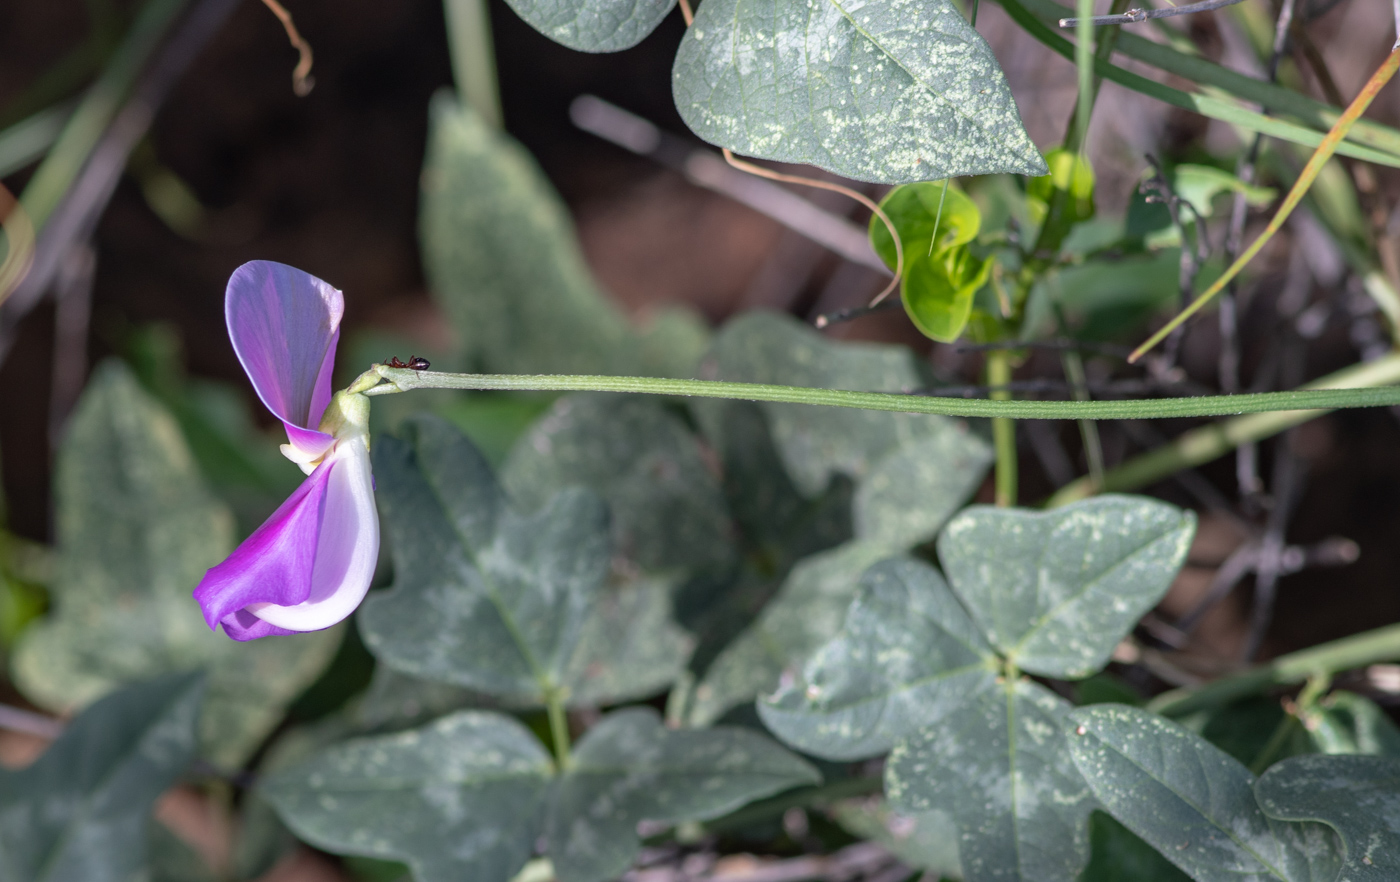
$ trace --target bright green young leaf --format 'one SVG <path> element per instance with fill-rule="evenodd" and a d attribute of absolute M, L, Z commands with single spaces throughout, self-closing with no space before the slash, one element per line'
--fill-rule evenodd
<path fill-rule="evenodd" d="M 676 0 L 507 0 L 513 10 L 541 33 L 555 41 L 573 49 L 586 52 L 614 52 L 630 48 L 649 35 L 674 7 Z"/>
<path fill-rule="evenodd" d="M 1065 748 L 1064 719 L 1072 706 L 1038 684 L 1022 679 L 1012 683 L 1003 681 L 970 695 L 963 706 L 895 748 L 886 765 L 886 793 L 896 810 L 914 812 L 940 810 L 952 815 L 960 830 L 960 861 L 967 881 L 1014 880 L 1021 882 L 1073 882 L 1089 858 L 1087 818 L 1096 803 Z"/>
<path fill-rule="evenodd" d="M 1256 186 L 1245 182 L 1229 172 L 1217 167 L 1183 163 L 1175 167 L 1172 172 L 1174 189 L 1177 195 L 1187 202 L 1202 217 L 1210 217 L 1213 213 L 1215 197 L 1226 194 L 1243 194 L 1248 204 L 1256 208 L 1266 207 L 1278 194 L 1274 189 Z"/>
<path fill-rule="evenodd" d="M 1268 818 L 1254 800 L 1254 777 L 1244 766 L 1187 729 L 1144 710 L 1118 705 L 1099 705 L 1074 711 L 1068 719 L 1070 748 L 1074 761 L 1108 812 L 1198 882 L 1329 882 L 1336 879 L 1340 858 L 1333 833 L 1321 825 L 1291 823 Z"/>
<path fill-rule="evenodd" d="M 716 818 L 753 800 L 799 786 L 820 783 L 821 777 L 812 766 L 760 734 L 747 729 L 667 730 L 655 712 L 647 708 L 629 708 L 609 715 L 591 729 L 579 743 L 552 799 L 547 826 L 548 849 L 560 882 L 601 882 L 618 877 L 628 868 L 640 844 L 636 832 L 638 822 L 645 820 L 675 823 Z"/>
<path fill-rule="evenodd" d="M 829 759 L 857 759 L 886 753 L 898 742 L 927 727 L 936 727 L 974 693 L 993 689 L 996 658 L 938 572 L 928 564 L 909 558 L 892 558 L 874 565 L 860 578 L 860 593 L 848 611 L 843 631 L 812 656 L 801 677 L 758 705 L 764 724 L 787 743 L 807 753 Z"/>
<path fill-rule="evenodd" d="M 568 373 L 689 377 L 704 347 L 706 334 L 697 318 L 688 313 L 662 312 L 645 332 L 633 329 L 619 309 L 597 289 L 580 254 L 566 210 L 526 151 L 450 96 L 439 95 L 432 104 L 430 141 L 422 179 L 421 233 L 424 265 L 433 292 L 453 323 L 465 368 L 510 373 Z"/>
<path fill-rule="evenodd" d="M 1314 755 L 1295 757 L 1276 764 L 1255 782 L 1254 793 L 1263 812 L 1278 820 L 1322 822 L 1337 830 L 1343 841 L 1344 863 L 1336 882 L 1390 882 L 1400 877 L 1400 759 L 1378 757 Z"/>
<path fill-rule="evenodd" d="M 1100 259 L 1049 270 L 1036 284 L 1027 302 L 1023 327 L 1027 336 L 1054 336 L 1060 333 L 1054 310 L 1059 306 L 1072 334 L 1081 339 L 1111 339 L 1141 325 L 1157 312 L 1175 309 L 1180 297 L 1180 248 L 1167 248 L 1148 254 L 1127 255 L 1116 259 Z M 1213 277 L 1209 265 L 1201 277 Z"/>
<path fill-rule="evenodd" d="M 981 229 L 981 213 L 975 202 L 957 186 L 948 181 L 929 181 L 902 185 L 891 190 L 880 202 L 880 206 L 898 230 L 906 261 L 917 255 L 937 255 L 972 242 Z M 873 250 L 893 270 L 898 263 L 892 236 L 879 216 L 871 216 L 868 233 Z"/>
<path fill-rule="evenodd" d="M 411 676 L 442 681 L 517 700 L 543 702 L 549 690 L 561 688 L 584 623 L 606 580 L 610 554 L 607 507 L 592 493 L 579 489 L 562 492 L 535 514 L 524 517 L 513 512 L 481 454 L 460 434 L 439 419 L 424 416 L 405 425 L 402 439 L 389 436 L 376 439 L 374 455 L 379 501 L 397 565 L 393 590 L 371 596 L 361 608 L 359 622 L 367 646 L 382 661 Z"/>
<path fill-rule="evenodd" d="M 953 590 L 995 648 L 1023 670 L 1050 677 L 1083 678 L 1104 667 L 1114 647 L 1167 590 L 1185 558 L 1195 527 L 1194 514 L 1148 498 L 1108 495 L 1045 513 L 981 506 L 970 507 L 950 522 L 938 539 L 939 557 Z"/>
<path fill-rule="evenodd" d="M 993 260 L 975 258 L 965 247 L 933 257 L 917 254 L 909 259 L 901 283 L 901 298 L 907 314 L 922 334 L 940 342 L 954 342 L 961 336 L 970 319 L 976 294 L 985 286 L 992 272 Z"/>
<path fill-rule="evenodd" d="M 1400 758 L 1400 730 L 1383 709 L 1366 697 L 1355 693 L 1339 690 L 1328 695 L 1320 701 L 1316 710 L 1307 713 L 1308 724 L 1307 731 L 1317 750 L 1329 754 L 1359 754 Z"/>
<path fill-rule="evenodd" d="M 720 483 L 712 468 L 707 466 L 695 435 L 657 399 L 638 396 L 577 395 L 559 399 L 547 414 L 515 445 L 500 477 L 511 498 L 526 511 L 537 509 L 558 491 L 570 486 L 585 486 L 606 499 L 611 510 L 614 550 L 649 573 L 686 578 L 699 573 L 723 577 L 734 565 L 733 532 Z"/>
<path fill-rule="evenodd" d="M 207 491 L 177 424 L 119 362 L 106 362 L 94 374 L 77 407 L 59 455 L 55 484 L 58 562 L 52 590 L 56 611 L 24 632 L 13 658 L 15 681 L 31 700 L 56 711 L 73 711 L 125 683 L 201 666 L 211 669 L 200 727 L 201 754 L 225 767 L 238 767 L 280 722 L 285 707 L 321 673 L 338 647 L 342 629 L 239 643 L 209 629 L 191 595 L 202 576 L 231 550 L 233 520 L 226 507 Z"/>
<path fill-rule="evenodd" d="M 847 609 L 855 596 L 860 573 L 890 553 L 884 546 L 855 541 L 806 558 L 794 566 L 778 593 L 748 628 L 723 650 L 706 671 L 696 690 L 687 720 L 693 725 L 707 725 L 717 720 L 727 711 L 777 687 L 785 670 L 797 670 L 809 656 L 839 631 Z"/>
<path fill-rule="evenodd" d="M 978 486 L 991 458 L 990 447 L 958 421 L 927 416 L 767 403 L 763 406 L 779 455 L 798 490 L 808 498 L 817 497 L 835 475 L 845 474 L 857 483 L 857 532 L 860 538 L 900 551 L 927 540 Z M 730 322 L 717 337 L 711 355 L 715 379 L 869 391 L 912 391 L 924 385 L 911 350 L 882 344 L 833 342 L 791 317 L 752 311 Z M 909 470 L 906 458 L 895 468 L 885 464 L 908 448 L 934 436 L 947 436 L 938 449 L 941 461 L 925 460 L 922 468 Z M 723 420 L 707 419 L 705 410 L 698 410 L 707 436 L 715 440 L 724 433 Z"/>
<path fill-rule="evenodd" d="M 491 712 L 462 711 L 417 730 L 344 742 L 263 782 L 258 791 L 273 803 L 283 820 L 303 839 L 328 850 L 409 863 L 418 882 L 454 882 L 461 879 L 506 882 L 523 866 L 532 853 L 546 806 L 553 766 L 541 743 L 515 719 Z"/>
<path fill-rule="evenodd" d="M 1033 220 L 1037 223 L 1043 223 L 1047 209 L 1053 201 L 1056 191 L 1067 191 L 1069 198 L 1061 221 L 1068 227 L 1094 216 L 1095 210 L 1094 200 L 1095 176 L 1091 167 L 1081 154 L 1057 148 L 1046 153 L 1045 158 L 1049 171 L 1047 175 L 1028 181 L 1026 190 L 1027 202 Z"/>
<path fill-rule="evenodd" d="M 788 162 L 809 163 L 857 180 L 900 183 L 995 172 L 1045 175 L 1044 162 L 1026 134 L 1005 79 L 989 47 L 950 0 L 915 3 L 893 0 L 859 3 L 848 0 L 766 0 L 752 5 L 733 0 L 706 0 L 681 43 L 673 71 L 673 94 L 683 119 L 701 138 L 743 154 Z"/>
<path fill-rule="evenodd" d="M 183 772 L 195 755 L 197 718 L 204 689 L 201 675 L 171 674 L 125 688 L 99 700 L 67 725 L 60 737 L 31 766 L 19 771 L 0 770 L 0 882 L 129 882 L 145 873 L 147 862 L 147 831 L 154 802 Z"/>

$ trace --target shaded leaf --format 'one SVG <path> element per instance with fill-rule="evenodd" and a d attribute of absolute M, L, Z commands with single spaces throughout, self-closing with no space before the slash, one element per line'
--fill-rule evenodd
<path fill-rule="evenodd" d="M 152 806 L 161 793 L 173 784 L 195 755 L 195 726 L 203 691 L 202 676 L 176 673 L 131 686 L 100 699 L 68 725 L 58 739 L 30 767 L 13 772 L 0 769 L 0 879 L 4 882 L 128 882 L 146 870 L 148 831 Z"/>
<path fill-rule="evenodd" d="M 1114 647 L 1167 590 L 1185 558 L 1195 527 L 1195 515 L 1144 497 L 1103 496 L 1046 513 L 975 505 L 952 520 L 938 539 L 939 557 L 954 591 L 996 649 L 1025 671 L 1052 677 L 1080 678 L 1096 672 L 1106 664 Z"/>
<path fill-rule="evenodd" d="M 985 41 L 949 0 L 920 3 L 892 0 L 858 3 L 839 0 L 769 0 L 759 3 L 706 0 L 678 50 L 672 81 L 676 104 L 687 124 L 703 139 L 744 154 L 788 162 L 809 163 L 857 180 L 897 183 L 994 172 L 1044 175 L 1045 163 L 1026 134 L 1000 68 Z"/>
<path fill-rule="evenodd" d="M 542 703 L 547 692 L 562 687 L 584 624 L 607 576 L 610 552 L 608 514 L 603 501 L 584 489 L 559 492 L 540 512 L 524 517 L 513 512 L 481 455 L 461 434 L 437 418 L 421 417 L 405 425 L 403 439 L 386 437 L 376 440 L 374 456 L 380 503 L 391 539 L 396 569 L 393 590 L 371 595 L 361 608 L 359 622 L 367 646 L 379 659 L 412 676 L 450 683 L 517 700 Z"/>
<path fill-rule="evenodd" d="M 514 11 L 544 35 L 570 48 L 587 52 L 613 52 L 629 48 L 640 42 L 662 21 L 675 5 L 675 0 L 508 0 Z"/>
<path fill-rule="evenodd" d="M 968 882 L 999 879 L 1053 882 L 1073 880 L 1088 861 L 1087 815 L 1097 805 L 1065 748 L 1064 721 L 1072 706 L 1038 684 L 1022 679 L 1013 684 L 1002 681 L 970 694 L 963 705 L 893 749 L 886 766 L 886 795 L 899 812 L 945 811 L 955 819 L 960 832 L 959 848 L 963 871 Z"/>
<path fill-rule="evenodd" d="M 449 317 L 462 348 L 463 367 L 496 372 L 690 376 L 705 345 L 706 331 L 694 315 L 673 311 L 659 313 L 647 331 L 634 330 L 618 308 L 597 290 L 583 261 L 566 210 L 529 155 L 518 144 L 484 122 L 470 109 L 443 93 L 432 103 L 430 140 L 422 179 L 421 235 L 424 265 L 433 293 Z"/>
<path fill-rule="evenodd" d="M 303 839 L 328 850 L 409 863 L 418 882 L 452 882 L 465 878 L 506 882 L 530 857 L 545 807 L 552 770 L 550 758 L 532 734 L 512 718 L 491 712 L 461 711 L 421 729 L 342 743 L 264 781 L 259 792 L 274 804 L 284 821 Z"/>
<path fill-rule="evenodd" d="M 673 621 L 670 586 L 661 579 L 635 578 L 613 582 L 599 595 L 581 629 L 574 653 L 564 677 L 569 705 L 603 704 L 643 698 L 665 691 L 683 674 L 695 640 Z"/>
<path fill-rule="evenodd" d="M 631 708 L 608 715 L 582 738 L 560 783 L 546 824 L 549 852 L 560 882 L 597 882 L 616 877 L 627 869 L 640 844 L 636 834 L 637 822 L 644 820 L 672 823 L 716 818 L 753 800 L 797 786 L 820 783 L 820 775 L 810 765 L 758 733 L 737 728 L 667 731 L 657 714 L 648 708 Z"/>
<path fill-rule="evenodd" d="M 854 836 L 880 843 L 906 865 L 926 871 L 935 878 L 943 877 L 962 878 L 962 873 L 958 853 L 958 830 L 951 816 L 940 810 L 902 814 L 895 812 L 883 798 L 844 801 L 828 809 L 840 825 Z"/>
<path fill-rule="evenodd" d="M 875 563 L 860 579 L 860 593 L 849 609 L 842 632 L 813 655 L 799 679 L 758 703 L 759 713 L 767 727 L 790 745 L 826 759 L 854 759 L 886 753 L 899 741 L 943 720 L 973 693 L 992 689 L 997 660 L 939 573 L 928 564 L 905 557 Z"/>
<path fill-rule="evenodd" d="M 1079 878 L 1079 882 L 1183 882 L 1189 882 L 1190 878 L 1160 855 L 1157 851 L 1111 817 L 1101 811 L 1095 811 L 1090 818 L 1091 857 L 1088 865 Z"/>
<path fill-rule="evenodd" d="M 941 417 L 771 403 L 762 405 L 779 455 L 796 488 L 808 498 L 818 495 L 836 475 L 845 474 L 857 483 L 857 536 L 899 551 L 928 539 L 977 487 L 991 459 L 990 446 L 968 431 L 964 422 Z M 882 344 L 832 342 L 791 317 L 755 311 L 731 321 L 716 338 L 710 359 L 716 379 L 867 391 L 908 392 L 923 386 L 912 352 L 906 348 Z M 720 448 L 724 427 L 701 411 L 702 425 Z M 893 459 L 923 442 L 931 447 Z"/>
<path fill-rule="evenodd" d="M 693 725 L 706 725 L 720 718 L 728 710 L 776 688 L 785 670 L 795 670 L 817 649 L 840 630 L 847 609 L 855 595 L 860 574 L 889 553 L 881 546 L 856 541 L 803 559 L 793 569 L 776 597 L 766 606 L 753 623 L 717 656 L 697 689 L 687 720 Z"/>
<path fill-rule="evenodd" d="M 585 486 L 606 499 L 611 512 L 615 551 L 652 573 L 683 577 L 696 573 L 725 574 L 734 566 L 733 532 L 718 478 L 703 458 L 696 437 L 656 399 L 636 396 L 576 395 L 560 399 L 513 448 L 500 479 L 514 501 L 526 511 L 538 508 L 557 492 L 569 486 Z"/>
<path fill-rule="evenodd" d="M 1259 805 L 1269 817 L 1281 820 L 1323 822 L 1338 831 L 1343 843 L 1344 863 L 1336 882 L 1379 882 L 1400 878 L 1400 760 L 1380 757 L 1315 755 L 1290 758 L 1271 767 L 1253 786 Z"/>
<path fill-rule="evenodd" d="M 1069 716 L 1070 748 L 1074 761 L 1108 812 L 1198 882 L 1265 880 L 1320 882 L 1335 879 L 1340 861 L 1332 831 L 1317 824 L 1293 824 L 1268 818 L 1253 798 L 1254 776 L 1239 762 L 1179 725 L 1134 707 L 1101 705 L 1078 710 Z"/>
<path fill-rule="evenodd" d="M 107 362 L 95 372 L 75 412 L 60 452 L 55 482 L 58 564 L 52 591 L 57 611 L 25 631 L 14 656 L 15 681 L 30 699 L 55 711 L 73 711 L 120 685 L 167 672 L 209 666 L 210 678 L 200 728 L 202 754 L 223 766 L 239 766 L 281 720 L 285 707 L 322 672 L 339 644 L 341 628 L 239 644 L 208 628 L 191 593 L 204 574 L 233 548 L 232 519 L 227 509 L 207 491 L 175 421 L 118 362 Z"/>
<path fill-rule="evenodd" d="M 1308 723 L 1306 729 L 1317 750 L 1329 754 L 1360 754 L 1393 757 L 1400 757 L 1400 730 L 1381 707 L 1366 697 L 1355 693 L 1340 690 L 1331 693 L 1321 700 L 1317 708 L 1306 713 Z"/>

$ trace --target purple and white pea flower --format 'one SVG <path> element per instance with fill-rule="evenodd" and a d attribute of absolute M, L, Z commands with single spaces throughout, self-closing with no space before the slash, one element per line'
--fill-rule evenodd
<path fill-rule="evenodd" d="M 223 562 L 209 570 L 193 593 L 211 629 L 222 625 L 227 636 L 240 641 L 327 628 L 348 617 L 364 598 L 375 570 L 379 546 L 379 527 L 373 492 L 368 433 L 369 401 L 357 386 L 331 395 L 331 376 L 344 306 L 342 292 L 304 272 L 276 262 L 252 261 L 238 268 L 229 280 L 225 303 L 226 319 L 233 346 L 261 401 L 285 426 L 289 441 L 280 450 L 309 476 L 295 492 Z"/>

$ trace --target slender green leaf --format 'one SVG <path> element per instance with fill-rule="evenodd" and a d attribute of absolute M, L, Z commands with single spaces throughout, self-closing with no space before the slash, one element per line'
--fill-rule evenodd
<path fill-rule="evenodd" d="M 949 0 L 922 3 L 888 0 L 861 3 L 848 0 L 764 0 L 755 4 L 732 0 L 706 0 L 679 48 L 673 75 L 673 96 L 684 120 L 703 139 L 745 154 L 783 161 L 809 163 L 857 180 L 899 183 L 994 172 L 1044 175 L 1044 162 L 1026 134 L 1003 75 L 987 44 Z"/>
<path fill-rule="evenodd" d="M 895 748 L 886 764 L 886 793 L 896 810 L 914 812 L 941 810 L 951 815 L 958 825 L 960 858 L 967 882 L 990 880 L 1024 880 L 1028 882 L 1071 882 L 1085 866 L 1088 856 L 1087 818 L 1096 803 L 1065 748 L 1064 719 L 1072 706 L 1039 685 L 1024 679 L 1011 683 L 1003 681 L 969 695 L 964 705 Z"/>
<path fill-rule="evenodd" d="M 991 689 L 997 660 L 936 569 L 912 558 L 893 558 L 875 564 L 860 578 L 860 593 L 849 609 L 842 632 L 818 651 L 805 666 L 801 677 L 758 704 L 760 715 L 768 728 L 789 744 L 811 754 L 830 759 L 855 759 L 887 753 L 897 742 L 943 720 L 972 693 Z"/>
<path fill-rule="evenodd" d="M 560 882 L 600 882 L 617 877 L 628 868 L 640 844 L 635 831 L 640 820 L 674 823 L 715 818 L 758 798 L 799 786 L 820 783 L 820 775 L 807 763 L 756 732 L 737 728 L 667 731 L 657 714 L 648 708 L 632 708 L 613 713 L 592 728 L 578 744 L 552 803 L 547 824 L 548 849 Z"/>
<path fill-rule="evenodd" d="M 529 859 L 543 818 L 553 767 L 548 755 L 530 731 L 510 717 L 491 712 L 461 711 L 421 729 L 342 743 L 266 780 L 258 789 L 299 836 L 324 849 L 409 863 L 418 882 L 455 882 L 462 879 L 507 882 Z"/>
<path fill-rule="evenodd" d="M 1070 748 L 1074 761 L 1108 812 L 1198 882 L 1262 882 L 1267 879 L 1294 882 L 1332 882 L 1341 863 L 1333 833 L 1319 824 L 1295 824 L 1268 818 L 1254 801 L 1254 778 L 1244 766 L 1187 729 L 1143 710 L 1112 704 L 1080 709 L 1069 716 Z"/>
<path fill-rule="evenodd" d="M 1400 877 L 1400 760 L 1382 757 L 1313 755 L 1290 758 L 1271 767 L 1254 785 L 1254 793 L 1262 810 L 1272 818 L 1287 821 L 1311 821 L 1325 823 L 1337 830 L 1343 841 L 1344 863 L 1336 882 L 1389 882 Z"/>
<path fill-rule="evenodd" d="M 430 141 L 422 179 L 421 233 L 424 265 L 433 292 L 453 323 L 466 365 L 495 372 L 518 371 L 551 373 L 594 372 L 615 375 L 690 376 L 705 345 L 705 331 L 693 314 L 663 311 L 645 333 L 634 330 L 617 308 L 596 287 L 580 254 L 565 207 L 525 150 L 448 95 L 440 95 L 432 104 Z"/>
<path fill-rule="evenodd" d="M 949 523 L 938 540 L 939 557 L 953 589 L 996 649 L 1025 671 L 1054 677 L 1081 678 L 1104 667 L 1114 647 L 1167 590 L 1185 558 L 1195 527 L 1194 514 L 1143 497 L 1105 496 L 1047 513 L 979 506 L 967 509 Z"/>
<path fill-rule="evenodd" d="M 0 770 L 0 882 L 129 882 L 147 869 L 147 828 L 153 803 L 183 772 L 195 754 L 197 717 L 203 693 L 202 676 L 173 673 L 123 689 L 101 699 L 76 718 L 38 760 L 21 771 Z"/>
<path fill-rule="evenodd" d="M 648 36 L 675 6 L 675 0 L 508 0 L 513 10 L 541 33 L 570 48 L 586 52 L 614 52 L 632 47 Z"/>
<path fill-rule="evenodd" d="M 13 658 L 16 682 L 31 700 L 55 710 L 71 712 L 122 684 L 167 672 L 209 666 L 210 680 L 200 726 L 202 755 L 233 768 L 242 763 L 278 724 L 287 705 L 321 673 L 339 645 L 341 629 L 239 644 L 208 628 L 191 593 L 207 569 L 232 550 L 232 516 L 206 489 L 175 420 L 137 384 L 126 367 L 113 360 L 98 368 L 77 407 L 60 452 L 56 478 L 58 568 L 52 589 L 57 611 L 24 632 Z"/>

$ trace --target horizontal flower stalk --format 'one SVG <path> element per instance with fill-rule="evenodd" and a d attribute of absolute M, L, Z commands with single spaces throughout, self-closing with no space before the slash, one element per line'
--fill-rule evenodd
<path fill-rule="evenodd" d="M 1023 401 L 949 398 L 916 394 L 866 392 L 752 383 L 620 376 L 461 374 L 398 369 L 376 364 L 371 370 L 385 381 L 363 393 L 372 396 L 422 389 L 534 392 L 610 392 L 790 403 L 948 416 L 1027 419 L 1145 419 L 1224 416 L 1269 412 L 1391 406 L 1400 404 L 1400 387 L 1368 385 L 1360 381 L 1355 388 L 1305 389 L 1283 392 L 1113 401 Z M 1400 382 L 1400 377 L 1390 377 L 1387 382 Z"/>

